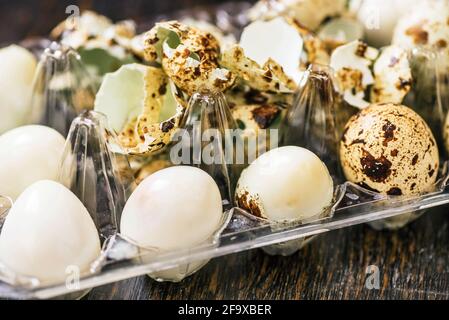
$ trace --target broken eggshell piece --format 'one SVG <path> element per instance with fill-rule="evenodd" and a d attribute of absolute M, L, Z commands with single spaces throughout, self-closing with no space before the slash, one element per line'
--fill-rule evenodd
<path fill-rule="evenodd" d="M 344 98 L 350 105 L 362 109 L 369 105 L 365 92 L 370 85 L 374 84 L 374 76 L 371 70 L 373 64 L 378 55 L 378 50 L 374 48 L 369 47 L 361 41 L 354 41 L 346 45 L 338 47 L 332 54 L 330 65 L 335 72 L 339 87 Z"/>
<path fill-rule="evenodd" d="M 140 62 L 143 57 L 143 47 L 140 41 L 142 36 L 136 35 L 136 27 L 134 22 L 129 20 L 125 21 L 120 21 L 115 24 L 109 19 L 92 11 L 84 11 L 78 18 L 70 18 L 62 22 L 55 28 L 51 31 L 51 37 L 58 40 L 62 44 L 70 47 L 78 51 L 82 60 L 89 68 L 92 74 L 100 78 L 106 73 L 115 71 L 122 65 L 127 63 Z"/>
<path fill-rule="evenodd" d="M 412 73 L 409 62 L 407 50 L 401 48 L 397 46 L 390 46 L 383 49 L 373 68 L 374 72 L 375 82 L 371 90 L 371 95 L 370 99 L 372 103 L 385 103 L 387 102 L 400 104 L 411 88 L 412 84 Z"/>
<path fill-rule="evenodd" d="M 300 61 L 303 48 L 303 39 L 295 27 L 282 17 L 279 17 L 269 21 L 256 21 L 247 26 L 243 31 L 240 40 L 240 46 L 243 50 L 248 58 L 256 62 L 258 65 L 263 66 L 271 59 L 281 66 L 286 75 L 298 84 L 302 75 L 300 71 Z"/>
<path fill-rule="evenodd" d="M 147 61 L 161 64 L 165 72 L 168 76 L 178 87 L 189 95 L 205 90 L 212 91 L 223 91 L 234 84 L 235 78 L 230 71 L 219 67 L 220 46 L 218 41 L 211 33 L 199 30 L 193 27 L 174 21 L 158 23 L 145 36 L 145 56 Z"/>
<path fill-rule="evenodd" d="M 177 93 L 176 87 L 172 85 L 162 70 L 158 68 L 136 64 L 129 64 L 121 67 L 118 71 L 106 75 L 95 100 L 95 110 L 106 115 L 110 125 L 118 134 L 118 138 L 121 148 L 128 154 L 144 154 L 158 151 L 168 144 L 172 135 L 177 128 L 184 109 L 182 100 Z"/>
<path fill-rule="evenodd" d="M 260 65 L 246 56 L 244 50 L 239 46 L 237 45 L 223 53 L 221 64 L 230 70 L 247 84 L 247 85 L 256 90 L 265 92 L 292 93 L 296 87 L 296 83 L 284 73 L 283 69 L 280 65 L 270 58 L 262 67 Z"/>

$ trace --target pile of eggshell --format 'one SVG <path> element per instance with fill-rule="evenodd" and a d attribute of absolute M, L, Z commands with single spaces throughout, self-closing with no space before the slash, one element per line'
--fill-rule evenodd
<path fill-rule="evenodd" d="M 95 102 L 95 109 L 107 115 L 110 127 L 118 133 L 121 150 L 130 157 L 148 157 L 166 146 L 179 125 L 189 98 L 194 92 L 205 89 L 224 92 L 236 121 L 243 124 L 245 134 L 254 138 L 254 131 L 271 128 L 292 104 L 294 93 L 300 85 L 305 71 L 310 64 L 327 64 L 334 69 L 339 92 L 348 105 L 361 110 L 348 121 L 340 143 L 340 160 L 346 179 L 376 192 L 391 195 L 415 195 L 426 191 L 436 182 L 439 166 L 438 146 L 432 132 L 422 118 L 410 108 L 401 104 L 414 83 L 406 51 L 416 46 L 435 47 L 445 55 L 449 49 L 449 0 L 392 1 L 345 1 L 280 0 L 259 2 L 248 13 L 253 22 L 244 29 L 239 42 L 208 23 L 196 21 L 161 22 L 145 34 L 137 35 L 132 22 L 113 24 L 109 19 L 87 12 L 80 21 L 82 28 L 67 31 L 62 23 L 52 34 L 82 52 L 99 49 L 103 55 L 110 55 L 118 65 L 96 72 L 105 74 Z M 81 273 L 87 273 L 91 264 L 100 254 L 100 239 L 94 223 L 81 201 L 66 187 L 70 182 L 59 180 L 59 161 L 65 144 L 64 137 L 49 127 L 28 124 L 30 111 L 27 102 L 31 95 L 36 59 L 23 48 L 12 46 L 0 50 L 0 113 L 0 194 L 15 200 L 0 233 L 0 263 L 20 274 L 37 278 L 47 284 L 65 281 L 67 266 L 77 266 Z M 189 166 L 165 168 L 158 164 L 158 171 L 144 178 L 127 201 L 120 223 L 121 234 L 143 247 L 154 247 L 163 251 L 185 249 L 203 243 L 215 235 L 223 223 L 222 200 L 217 184 L 207 173 Z M 320 216 L 333 203 L 334 183 L 324 163 L 313 153 L 300 147 L 287 146 L 271 150 L 259 157 L 240 175 L 235 196 L 236 204 L 253 215 L 274 222 L 296 221 Z M 379 11 L 381 29 L 375 30 L 363 23 L 370 19 L 373 5 Z"/>

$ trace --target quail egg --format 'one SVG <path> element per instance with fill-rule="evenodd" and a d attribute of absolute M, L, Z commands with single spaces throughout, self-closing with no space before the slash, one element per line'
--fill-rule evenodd
<path fill-rule="evenodd" d="M 158 171 L 143 180 L 135 190 L 125 205 L 121 220 L 121 233 L 143 247 L 155 247 L 162 251 L 188 248 L 206 241 L 219 229 L 222 217 L 222 202 L 219 188 L 213 179 L 205 172 L 197 168 L 188 166 L 175 166 Z"/>
<path fill-rule="evenodd" d="M 427 125 L 421 117 L 408 107 L 394 104 L 379 104 L 370 106 L 351 118 L 347 124 L 340 145 L 340 160 L 345 176 L 349 180 L 375 192 L 391 195 L 405 195 L 418 194 L 428 191 L 437 179 L 439 164 L 439 156 L 435 138 Z"/>
<path fill-rule="evenodd" d="M 333 198 L 333 181 L 325 164 L 312 152 L 303 148 L 292 146 L 288 146 L 271 150 L 258 158 L 246 169 L 242 173 L 238 182 L 235 199 L 239 207 L 258 217 L 278 222 L 301 220 L 316 217 L 323 213 L 325 209 L 331 205 Z"/>
<path fill-rule="evenodd" d="M 59 172 L 61 159 L 65 144 L 65 140 L 62 135 L 52 128 L 36 125 L 30 125 L 17 128 L 9 131 L 0 136 L 0 194 L 14 199 L 18 197 L 23 190 L 35 182 L 44 179 L 53 180 L 57 180 Z"/>
<path fill-rule="evenodd" d="M 43 180 L 35 183 L 28 187 L 20 196 L 14 204 L 8 214 L 0 236 L 0 261 L 13 271 L 21 275 L 35 277 L 43 283 L 51 283 L 62 282 L 74 272 L 80 275 L 89 270 L 89 265 L 100 255 L 100 242 L 96 227 L 87 210 L 76 196 L 69 190 L 62 185 L 53 181 Z"/>
<path fill-rule="evenodd" d="M 17 127 L 27 124 L 29 115 L 31 111 L 31 101 L 32 85 L 37 62 L 32 53 L 16 45 L 12 45 L 8 47 L 0 49 L 0 85 L 1 89 L 0 94 L 0 134 Z"/>

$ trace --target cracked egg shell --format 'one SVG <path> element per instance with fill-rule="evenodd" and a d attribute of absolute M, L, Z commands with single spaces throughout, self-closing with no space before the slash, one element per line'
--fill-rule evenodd
<path fill-rule="evenodd" d="M 372 88 L 370 99 L 372 103 L 393 103 L 400 104 L 411 89 L 412 83 L 412 73 L 409 62 L 407 50 L 401 48 L 397 46 L 390 46 L 383 49 L 381 54 L 375 63 L 373 68 L 374 72 L 375 82 Z"/>
<path fill-rule="evenodd" d="M 342 15 L 346 10 L 346 0 L 278 0 L 274 1 L 270 0 L 261 0 L 254 5 L 250 10 L 248 14 L 251 20 L 265 19 L 269 19 L 280 15 L 289 17 L 298 20 L 302 25 L 311 30 L 315 30 L 328 18 Z"/>
<path fill-rule="evenodd" d="M 247 85 L 256 90 L 264 92 L 291 93 L 296 89 L 296 83 L 289 77 L 285 73 L 282 67 L 272 59 L 268 59 L 262 67 L 256 62 L 246 56 L 244 51 L 240 46 L 236 45 L 223 53 L 221 63 L 238 77 L 242 79 Z"/>
<path fill-rule="evenodd" d="M 238 183 L 235 197 L 239 207 L 255 216 L 273 221 L 281 222 L 307 219 L 318 216 L 332 203 L 333 195 L 333 182 L 328 170 L 323 162 L 313 153 L 306 149 L 294 146 L 288 146 L 271 150 L 259 157 L 246 169 L 242 173 Z"/>
<path fill-rule="evenodd" d="M 345 175 L 348 181 L 358 184 L 366 188 L 379 193 L 391 195 L 413 195 L 428 191 L 437 179 L 439 164 L 438 147 L 430 129 L 421 117 L 408 107 L 394 104 L 378 104 L 370 106 L 351 118 L 346 125 L 343 137 L 340 143 L 340 160 Z"/>
<path fill-rule="evenodd" d="M 439 49 L 449 49 L 449 0 L 425 0 L 418 3 L 416 6 L 410 7 L 410 11 L 399 20 L 395 29 L 392 43 L 405 48 L 413 48 L 417 46 L 433 46 Z"/>
<path fill-rule="evenodd" d="M 195 28 L 176 21 L 157 23 L 145 36 L 145 56 L 148 61 L 160 63 L 168 76 L 178 87 L 189 95 L 205 90 L 214 91 L 223 91 L 234 84 L 235 78 L 232 73 L 228 70 L 220 68 L 218 61 L 220 54 L 220 47 L 218 41 L 211 33 L 202 31 Z"/>
<path fill-rule="evenodd" d="M 162 69 L 138 64 L 124 65 L 118 70 L 105 76 L 96 97 L 94 110 L 106 114 L 110 126 L 117 132 L 120 146 L 125 153 L 135 155 L 155 152 L 166 146 L 170 141 L 172 135 L 178 128 L 180 119 L 186 106 L 185 101 L 174 86 L 169 81 Z"/>
<path fill-rule="evenodd" d="M 73 21 L 67 20 L 63 21 L 55 28 L 51 31 L 51 37 L 58 40 L 63 44 L 78 50 L 82 48 L 85 51 L 97 49 L 105 50 L 108 54 L 117 59 L 124 60 L 131 59 L 133 51 L 132 48 L 132 41 L 136 34 L 136 27 L 134 22 L 130 20 L 120 21 L 115 24 L 109 19 L 92 11 L 84 11 L 79 18 Z M 99 58 L 97 63 L 101 65 L 101 59 Z"/>
<path fill-rule="evenodd" d="M 304 43 L 302 38 L 295 26 L 282 17 L 278 17 L 269 21 L 256 21 L 245 27 L 242 33 L 239 44 L 249 59 L 253 60 L 260 65 L 264 65 L 267 61 L 272 60 L 281 66 L 286 75 L 298 84 L 302 75 L 300 71 L 300 61 Z M 261 33 L 265 36 L 260 37 Z"/>
<path fill-rule="evenodd" d="M 378 55 L 378 50 L 369 46 L 363 42 L 358 40 L 339 47 L 332 53 L 330 65 L 334 71 L 341 91 L 346 102 L 355 107 L 362 109 L 369 105 L 365 92 L 368 87 L 374 83 L 374 76 L 371 70 L 373 64 Z"/>

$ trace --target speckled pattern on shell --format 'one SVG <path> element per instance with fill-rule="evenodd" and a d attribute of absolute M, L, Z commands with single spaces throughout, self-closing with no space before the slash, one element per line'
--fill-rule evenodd
<path fill-rule="evenodd" d="M 296 89 L 296 85 L 293 80 L 286 75 L 282 67 L 272 59 L 269 59 L 262 67 L 256 62 L 245 56 L 244 50 L 239 45 L 235 45 L 224 52 L 221 61 L 222 65 L 230 70 L 235 74 L 246 82 L 253 89 L 265 92 L 272 92 L 287 93 L 292 92 Z"/>
<path fill-rule="evenodd" d="M 148 61 L 161 63 L 165 72 L 178 87 L 190 95 L 203 89 L 223 91 L 233 85 L 235 78 L 228 70 L 220 69 L 218 61 L 220 54 L 220 49 L 219 42 L 211 33 L 202 31 L 190 26 L 188 26 L 176 21 L 157 23 L 155 27 L 148 32 L 145 36 L 144 44 L 145 48 L 145 56 Z M 164 44 L 170 32 L 176 34 L 180 42 L 176 48 L 171 48 L 172 52 L 170 57 L 163 49 Z M 192 55 L 197 57 L 199 60 L 192 58 Z M 161 32 L 164 34 L 165 38 L 162 37 Z"/>
<path fill-rule="evenodd" d="M 437 178 L 439 163 L 439 156 L 436 142 L 429 128 L 422 118 L 409 108 L 401 105 L 389 104 L 379 104 L 370 106 L 351 118 L 347 124 L 340 145 L 340 159 L 345 176 L 350 181 L 376 192 L 392 195 L 408 195 L 417 194 L 428 191 L 435 182 Z"/>

